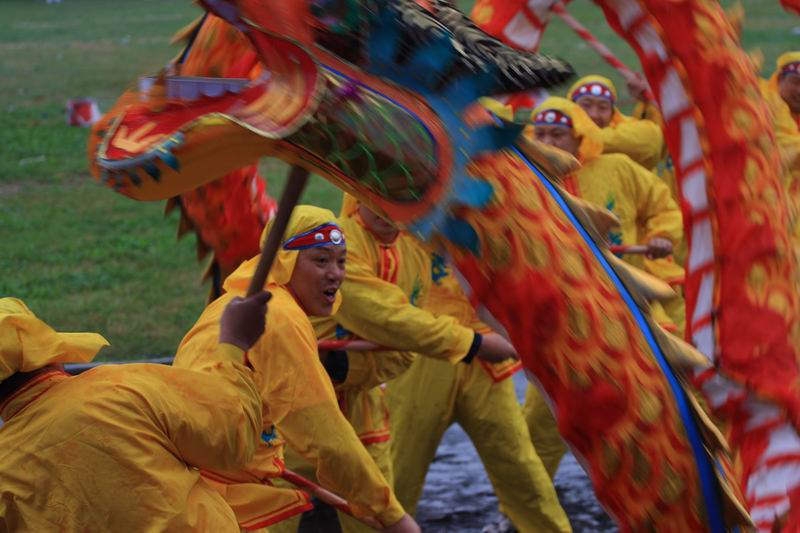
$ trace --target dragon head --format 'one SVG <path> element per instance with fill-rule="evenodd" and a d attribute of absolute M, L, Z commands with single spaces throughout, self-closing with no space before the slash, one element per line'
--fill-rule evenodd
<path fill-rule="evenodd" d="M 202 6 L 243 33 L 265 69 L 258 79 L 240 81 L 163 76 L 156 78 L 147 95 L 151 102 L 128 107 L 116 120 L 97 151 L 95 170 L 110 184 L 133 198 L 156 199 L 188 190 L 262 156 L 273 156 L 318 173 L 426 239 L 435 232 L 463 242 L 468 233 L 452 214 L 458 205 L 481 207 L 493 198 L 491 185 L 467 174 L 468 163 L 479 154 L 502 149 L 516 139 L 522 128 L 512 124 L 474 126 L 466 117 L 479 98 L 549 87 L 562 83 L 574 74 L 570 66 L 559 60 L 513 49 L 484 33 L 447 1 L 435 0 L 422 6 L 410 0 L 202 0 Z M 169 100 L 152 98 L 152 94 L 173 95 Z"/>

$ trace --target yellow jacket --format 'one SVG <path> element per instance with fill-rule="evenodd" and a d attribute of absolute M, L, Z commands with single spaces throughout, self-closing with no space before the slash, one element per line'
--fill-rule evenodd
<path fill-rule="evenodd" d="M 647 169 L 655 168 L 662 156 L 663 136 L 661 129 L 657 124 L 649 120 L 631 118 L 616 110 L 610 126 L 601 129 L 601 134 L 604 147 L 604 153 L 609 154 L 617 153 L 626 155 L 634 161 Z"/>
<path fill-rule="evenodd" d="M 778 92 L 777 79 L 777 73 L 769 80 L 761 80 L 760 89 L 771 113 L 775 130 L 776 141 L 782 164 L 782 182 L 786 192 L 791 223 L 791 232 L 795 246 L 795 254 L 800 255 L 800 204 L 800 129 L 788 106 Z"/>
<path fill-rule="evenodd" d="M 243 365 L 243 352 L 232 345 L 223 345 L 202 372 L 147 364 L 101 366 L 73 378 L 54 368 L 34 378 L 5 401 L 0 412 L 5 424 L 0 431 L 0 531 L 239 531 L 234 515 L 223 499 L 201 479 L 197 468 L 237 468 L 252 459 L 261 425 L 260 403 L 250 370 Z M 22 331 L 9 331 L 8 307 L 0 303 L 0 357 L 3 377 L 10 375 L 6 370 L 32 370 L 57 361 L 84 361 L 92 358 L 100 346 L 87 334 L 60 334 L 40 322 Z"/>
<path fill-rule="evenodd" d="M 431 285 L 430 258 L 416 239 L 402 232 L 391 245 L 382 244 L 369 233 L 357 212 L 352 197 L 347 197 L 339 224 L 348 239 L 346 278 L 341 288 L 343 303 L 333 317 L 315 317 L 313 321 L 319 338 L 359 338 L 400 350 L 363 354 L 348 353 L 348 381 L 359 386 L 340 386 L 339 401 L 343 411 L 365 445 L 390 439 L 388 411 L 384 402 L 383 391 L 378 385 L 390 380 L 405 371 L 414 360 L 413 352 L 456 363 L 468 354 L 475 338 L 474 332 L 451 317 L 438 317 L 420 308 L 427 298 Z"/>
<path fill-rule="evenodd" d="M 290 279 L 297 253 L 280 250 L 267 287 L 273 295 L 269 305 L 269 326 L 260 340 L 248 353 L 248 358 L 256 373 L 262 403 L 264 436 L 255 458 L 245 469 L 235 472 L 206 472 L 207 476 L 224 495 L 236 514 L 242 528 L 253 529 L 266 526 L 308 509 L 307 497 L 299 491 L 272 487 L 269 480 L 283 473 L 283 446 L 287 444 L 316 466 L 317 478 L 321 484 L 349 501 L 358 516 L 373 516 L 386 525 L 397 522 L 404 514 L 391 489 L 340 411 L 332 385 L 319 359 L 315 333 L 308 317 L 283 283 Z M 190 367 L 202 364 L 216 346 L 221 313 L 229 300 L 245 293 L 258 261 L 257 257 L 242 264 L 224 283 L 226 294 L 209 305 L 179 346 L 175 364 Z M 286 235 L 295 235 L 334 218 L 329 211 L 299 205 L 290 222 Z M 326 214 L 331 216 L 326 220 L 318 219 Z"/>
<path fill-rule="evenodd" d="M 468 354 L 474 339 L 474 332 L 451 317 L 435 317 L 423 308 L 431 286 L 430 257 L 414 237 L 401 232 L 393 244 L 383 245 L 370 234 L 357 212 L 340 218 L 339 223 L 348 237 L 348 254 L 346 279 L 341 289 L 344 302 L 335 315 L 335 321 L 347 330 L 362 338 L 387 346 L 423 354 L 427 356 L 457 362 Z"/>
<path fill-rule="evenodd" d="M 771 93 L 778 97 L 780 97 L 778 85 L 780 73 L 785 67 L 791 63 L 800 62 L 800 51 L 790 51 L 784 53 L 777 58 L 776 63 L 776 69 L 766 83 Z M 796 114 L 791 111 L 787 104 L 786 108 L 789 112 L 788 116 L 794 121 L 796 126 L 800 129 L 800 114 Z"/>
<path fill-rule="evenodd" d="M 793 172 L 800 172 L 800 129 L 788 106 L 778 92 L 776 84 L 771 80 L 761 80 L 760 88 L 762 95 L 765 99 L 772 115 L 775 128 L 776 140 L 780 151 L 782 162 L 785 168 Z"/>
<path fill-rule="evenodd" d="M 437 316 L 452 316 L 460 323 L 481 334 L 491 333 L 492 329 L 480 320 L 474 307 L 466 295 L 451 267 L 443 257 L 433 252 L 429 252 L 431 267 L 432 284 L 429 295 L 425 303 L 425 308 Z M 500 382 L 522 369 L 520 361 L 510 360 L 493 364 L 480 360 L 478 362 L 494 382 Z"/>
<path fill-rule="evenodd" d="M 662 157 L 664 140 L 662 130 L 658 123 L 647 119 L 637 119 L 623 114 L 616 105 L 617 95 L 616 88 L 611 80 L 602 76 L 590 75 L 577 80 L 567 92 L 568 99 L 574 100 L 573 94 L 579 87 L 592 82 L 599 83 L 609 88 L 614 98 L 613 116 L 608 127 L 601 128 L 600 132 L 605 154 L 617 153 L 624 154 L 647 169 L 654 169 Z"/>
<path fill-rule="evenodd" d="M 586 163 L 579 170 L 564 181 L 565 188 L 574 194 L 596 205 L 603 206 L 616 214 L 621 223 L 620 228 L 611 231 L 608 237 L 612 245 L 626 245 L 643 244 L 655 237 L 664 237 L 676 245 L 682 240 L 682 216 L 672 197 L 668 187 L 656 176 L 622 154 L 605 154 Z M 630 255 L 626 260 L 668 281 L 673 277 L 681 278 L 683 274 L 677 263 L 669 270 L 663 267 L 663 260 L 649 260 L 637 255 Z"/>
<path fill-rule="evenodd" d="M 578 157 L 582 167 L 563 180 L 562 185 L 571 193 L 614 212 L 620 220 L 620 227 L 610 233 L 608 237 L 611 245 L 626 245 L 643 244 L 655 237 L 667 238 L 676 246 L 681 242 L 683 235 L 682 215 L 667 186 L 655 175 L 622 154 L 601 154 L 603 144 L 599 139 L 600 130 L 579 106 L 562 98 L 551 97 L 544 101 L 534 113 L 547 109 L 557 109 L 572 118 L 575 135 L 581 140 Z M 674 282 L 683 278 L 683 269 L 669 258 L 650 260 L 638 255 L 625 256 L 626 261 L 646 270 L 668 282 Z"/>

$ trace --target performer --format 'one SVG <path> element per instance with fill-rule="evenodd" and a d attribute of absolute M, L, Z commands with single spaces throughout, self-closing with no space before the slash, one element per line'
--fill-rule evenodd
<path fill-rule="evenodd" d="M 391 450 L 390 413 L 385 404 L 382 383 L 389 381 L 406 370 L 414 359 L 413 351 L 428 357 L 444 360 L 448 366 L 476 356 L 495 360 L 516 358 L 516 353 L 511 345 L 497 334 L 480 335 L 451 317 L 438 317 L 419 307 L 427 299 L 431 284 L 429 256 L 411 235 L 399 231 L 390 223 L 380 218 L 349 195 L 345 196 L 339 224 L 348 238 L 348 264 L 345 279 L 341 289 L 343 301 L 333 317 L 315 317 L 313 321 L 317 335 L 321 339 L 342 339 L 356 337 L 401 350 L 397 352 L 379 352 L 374 355 L 340 352 L 325 353 L 325 365 L 338 389 L 339 405 L 374 460 L 391 484 L 393 477 Z M 340 513 L 341 524 L 346 531 L 361 531 L 365 527 Z M 295 453 L 287 452 L 287 465 L 310 476 Z M 280 531 L 296 530 L 296 525 L 281 527 Z"/>
<path fill-rule="evenodd" d="M 246 468 L 236 472 L 204 471 L 204 477 L 221 492 L 236 513 L 240 525 L 246 529 L 265 527 L 307 510 L 311 507 L 305 494 L 297 490 L 274 487 L 270 481 L 282 475 L 284 442 L 316 467 L 316 477 L 322 485 L 348 500 L 355 515 L 374 517 L 392 531 L 418 531 L 417 526 L 397 502 L 391 487 L 362 445 L 339 409 L 333 387 L 318 357 L 316 338 L 308 316 L 325 316 L 334 313 L 341 303 L 339 288 L 344 277 L 345 235 L 330 211 L 310 206 L 297 206 L 294 211 L 268 281 L 268 288 L 273 294 L 270 329 L 247 355 L 260 378 L 259 389 L 263 407 L 264 434 L 255 458 Z M 216 346 L 218 316 L 227 302 L 246 291 L 258 261 L 256 257 L 241 265 L 224 283 L 225 294 L 207 307 L 180 345 L 175 365 L 192 368 L 204 364 Z"/>
<path fill-rule="evenodd" d="M 800 51 L 791 51 L 783 54 L 776 60 L 776 69 L 769 80 L 769 85 L 771 90 L 779 94 L 781 98 L 789 108 L 793 118 L 800 128 Z"/>
<path fill-rule="evenodd" d="M 268 294 L 263 292 L 245 300 L 229 299 L 217 328 L 218 341 L 215 352 L 193 371 L 152 364 L 104 365 L 70 378 L 63 370 L 62 362 L 89 362 L 108 342 L 97 333 L 58 333 L 34 315 L 21 300 L 0 298 L 0 415 L 5 423 L 0 432 L 0 531 L 240 531 L 232 511 L 220 495 L 201 480 L 198 468 L 237 469 L 252 459 L 262 424 L 259 398 L 252 371 L 244 363 L 244 354 L 263 334 Z"/>
<path fill-rule="evenodd" d="M 224 3 L 231 20 L 250 32 L 273 72 L 281 70 L 284 83 L 270 83 L 271 88 L 294 87 L 303 79 L 305 91 L 278 91 L 279 96 L 302 96 L 290 117 L 300 116 L 283 140 L 273 140 L 280 132 L 256 129 L 211 113 L 184 116 L 208 116 L 218 139 L 232 140 L 234 135 L 248 131 L 235 144 L 243 149 L 215 168 L 223 171 L 265 153 L 314 169 L 425 235 L 440 235 L 439 244 L 446 247 L 479 300 L 505 327 L 524 358 L 526 367 L 538 379 L 558 410 L 559 430 L 585 460 L 599 498 L 625 529 L 692 531 L 723 528 L 718 496 L 727 486 L 713 481 L 713 470 L 726 447 L 676 378 L 669 362 L 684 371 L 705 364 L 702 356 L 663 333 L 639 307 L 647 297 L 637 291 L 636 275 L 604 252 L 590 211 L 572 201 L 536 171 L 536 158 L 528 160 L 510 147 L 515 129 L 497 126 L 462 135 L 463 107 L 478 97 L 507 92 L 506 74 L 526 71 L 540 77 L 533 86 L 551 85 L 552 60 L 520 68 L 506 61 L 508 50 L 471 45 L 484 39 L 448 8 L 437 5 L 437 17 L 430 17 L 410 3 L 376 3 L 373 16 L 354 18 L 353 32 L 337 23 L 342 19 L 328 9 L 316 10 L 319 20 L 333 18 L 323 28 L 346 37 L 342 60 L 356 56 L 372 70 L 352 74 L 367 87 L 362 91 L 319 68 L 339 61 L 338 73 L 357 66 L 329 56 L 310 41 L 309 17 L 297 9 L 298 18 L 247 2 Z M 145 160 L 115 148 L 116 133 L 110 133 L 97 158 L 100 178 L 134 198 L 158 197 L 213 177 L 209 165 L 216 159 L 203 143 L 171 150 L 185 132 L 194 141 L 194 119 L 186 127 L 161 128 L 177 134 L 151 150 Z M 410 167 L 369 142 L 395 120 L 374 123 L 351 143 L 350 117 L 366 116 L 357 104 L 343 120 L 335 120 L 344 95 L 354 104 L 375 98 L 412 105 L 412 113 L 401 113 L 397 125 L 414 115 L 436 112 L 412 130 L 430 136 L 444 150 L 420 154 L 426 163 Z M 213 101 L 213 109 L 236 111 L 250 97 L 275 103 L 264 86 L 255 86 L 245 94 Z M 364 154 L 390 164 L 391 175 L 376 174 L 373 166 L 350 165 Z M 471 77 L 475 61 L 490 65 L 494 50 L 509 68 L 489 69 Z M 303 71 L 288 63 L 276 51 L 289 49 Z M 256 115 L 261 124 L 276 124 L 268 113 Z M 154 163 L 158 181 L 136 173 L 154 171 L 147 163 Z M 333 88 L 324 94 L 318 92 L 320 77 Z M 321 120 L 332 127 L 326 134 L 316 129 Z M 415 179 L 435 177 L 421 189 Z M 163 86 L 183 85 L 180 80 L 165 80 Z M 330 155 L 344 158 L 333 169 Z M 189 170 L 206 168 L 206 173 L 190 175 Z M 425 174 L 407 171 L 421 165 Z M 370 72 L 387 80 L 369 80 Z M 117 122 L 127 128 L 129 116 Z M 400 188 L 383 188 L 389 182 Z"/>
<path fill-rule="evenodd" d="M 624 154 L 646 169 L 653 169 L 662 158 L 663 144 L 663 135 L 657 122 L 645 119 L 637 119 L 624 115 L 616 106 L 618 98 L 616 88 L 610 79 L 597 75 L 590 75 L 582 78 L 573 84 L 567 93 L 567 97 L 581 107 L 599 128 L 603 147 L 603 153 L 609 154 L 616 153 Z M 647 84 L 643 82 L 639 84 L 629 84 L 632 93 L 641 99 Z"/>
<path fill-rule="evenodd" d="M 582 165 L 578 171 L 566 177 L 562 184 L 569 192 L 594 204 L 609 209 L 619 217 L 621 224 L 620 229 L 609 234 L 611 245 L 630 245 L 646 242 L 649 252 L 646 257 L 629 255 L 624 256 L 625 260 L 672 284 L 682 279 L 684 270 L 669 258 L 673 248 L 682 240 L 682 216 L 667 187 L 654 175 L 623 154 L 604 154 L 601 131 L 580 107 L 562 98 L 551 97 L 540 105 L 532 115 L 536 140 L 563 149 L 578 158 Z M 667 317 L 659 305 L 654 305 L 654 318 L 667 329 L 679 333 L 683 327 L 684 317 L 679 313 Z"/>
<path fill-rule="evenodd" d="M 787 194 L 792 228 L 791 232 L 795 248 L 795 254 L 800 256 L 800 115 L 800 56 L 800 52 L 787 52 L 780 56 L 776 63 L 776 70 L 768 80 L 760 80 L 761 93 L 770 109 L 782 164 L 782 181 Z"/>
<path fill-rule="evenodd" d="M 395 490 L 403 506 L 413 514 L 423 489 L 426 474 L 443 435 L 449 426 L 456 422 L 464 429 L 477 449 L 499 501 L 501 511 L 509 517 L 517 531 L 572 531 L 567 517 L 560 505 L 554 489 L 531 442 L 515 391 L 511 377 L 520 367 L 519 362 L 488 363 L 480 360 L 456 365 L 430 358 L 421 357 L 416 359 L 409 370 L 387 385 L 387 401 L 392 419 L 392 457 L 395 474 Z M 481 334 L 489 334 L 492 330 L 480 321 L 448 264 L 437 254 L 429 253 L 432 283 L 430 294 L 422 306 L 437 316 L 450 316 Z"/>

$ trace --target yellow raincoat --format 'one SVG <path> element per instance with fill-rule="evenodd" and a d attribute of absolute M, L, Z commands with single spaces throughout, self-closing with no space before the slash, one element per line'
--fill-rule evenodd
<path fill-rule="evenodd" d="M 779 93 L 779 75 L 784 66 L 795 61 L 800 61 L 800 52 L 788 52 L 779 57 L 776 64 L 776 70 L 768 80 L 761 80 L 761 92 L 768 105 L 774 121 L 776 140 L 781 158 L 783 170 L 783 184 L 787 193 L 795 252 L 796 256 L 800 257 L 800 116 L 795 116 Z"/>
<path fill-rule="evenodd" d="M 261 427 L 260 403 L 250 370 L 243 365 L 244 352 L 224 343 L 209 364 L 197 371 L 150 364 L 105 365 L 72 378 L 51 364 L 90 361 L 107 342 L 100 335 L 87 333 L 58 333 L 34 316 L 21 301 L 11 298 L 0 299 L 0 380 L 38 369 L 42 371 L 4 399 L 0 411 L 5 424 L 0 431 L 0 531 L 240 531 L 232 511 L 219 494 L 205 483 L 195 467 L 228 469 L 241 466 L 252 458 Z"/>
<path fill-rule="evenodd" d="M 768 87 L 773 94 L 780 96 L 778 87 L 779 81 L 779 76 L 784 67 L 791 63 L 800 62 L 800 51 L 791 51 L 783 54 L 777 58 L 775 70 L 767 82 Z M 800 128 L 800 114 L 793 113 L 789 108 L 790 117 L 794 120 L 797 127 Z"/>
<path fill-rule="evenodd" d="M 397 496 L 408 511 L 414 513 L 423 489 L 425 477 L 444 432 L 456 421 L 469 435 L 479 454 L 497 495 L 501 508 L 519 532 L 570 531 L 570 526 L 552 485 L 534 449 L 510 377 L 521 367 L 517 361 L 511 361 L 491 365 L 479 360 L 457 365 L 421 356 L 415 360 L 408 371 L 387 385 L 387 401 L 392 417 L 392 455 Z M 433 283 L 424 307 L 438 316 L 452 316 L 462 324 L 483 334 L 492 331 L 477 318 L 475 311 L 446 262 L 436 254 L 430 254 L 430 269 Z"/>
<path fill-rule="evenodd" d="M 613 96 L 613 112 L 610 125 L 600 130 L 600 137 L 603 144 L 603 153 L 610 154 L 625 154 L 637 163 L 647 169 L 654 169 L 661 159 L 664 141 L 660 126 L 655 122 L 645 119 L 636 119 L 625 115 L 616 107 L 617 95 L 616 88 L 610 79 L 597 75 L 589 75 L 578 80 L 570 87 L 566 97 L 574 101 L 576 91 L 581 87 L 589 83 L 598 83 L 608 88 Z"/>
<path fill-rule="evenodd" d="M 450 317 L 437 317 L 421 308 L 431 288 L 429 256 L 416 239 L 402 231 L 392 244 L 382 244 L 369 232 L 357 211 L 357 202 L 346 194 L 340 224 L 349 237 L 347 273 L 341 289 L 345 302 L 331 319 L 315 321 L 318 336 L 325 338 L 354 336 L 406 352 L 382 352 L 378 354 L 386 382 L 405 371 L 414 359 L 407 352 L 414 352 L 453 363 L 457 363 L 466 356 L 472 347 L 475 337 L 474 332 Z M 374 381 L 371 388 L 363 387 L 353 388 L 342 395 L 342 404 L 349 419 L 365 442 L 389 439 L 388 413 L 383 401 L 383 391 Z"/>
<path fill-rule="evenodd" d="M 676 248 L 683 238 L 682 216 L 667 187 L 659 178 L 623 154 L 604 154 L 599 129 L 579 106 L 563 98 L 550 97 L 534 113 L 547 109 L 556 109 L 572 118 L 575 135 L 581 139 L 578 156 L 582 167 L 562 181 L 564 188 L 573 194 L 615 213 L 621 222 L 619 229 L 611 231 L 608 237 L 611 245 L 627 245 L 644 244 L 654 237 L 661 237 L 670 240 Z M 683 280 L 684 270 L 670 257 L 652 260 L 640 255 L 622 255 L 625 260 L 673 285 Z M 653 305 L 654 318 L 668 329 L 682 331 L 684 319 L 682 300 L 675 308 L 676 313 L 668 318 L 658 303 Z"/>
<path fill-rule="evenodd" d="M 390 486 L 363 446 L 339 409 L 332 384 L 319 360 L 316 337 L 310 321 L 287 287 L 299 252 L 280 249 L 266 287 L 274 294 L 269 305 L 269 327 L 264 335 L 248 353 L 249 360 L 256 372 L 263 404 L 264 440 L 251 464 L 237 472 L 205 472 L 207 479 L 214 481 L 236 513 L 240 523 L 245 529 L 254 529 L 278 522 L 310 508 L 307 498 L 300 491 L 273 486 L 271 480 L 281 476 L 284 469 L 283 456 L 285 443 L 315 467 L 316 477 L 322 485 L 346 499 L 358 516 L 373 516 L 386 526 L 397 522 L 404 514 Z M 257 257 L 242 264 L 224 283 L 226 294 L 209 305 L 180 345 L 175 365 L 191 367 L 199 366 L 213 351 L 217 341 L 219 316 L 230 298 L 245 293 L 258 261 Z M 293 212 L 286 235 L 293 236 L 335 219 L 330 211 L 309 206 L 298 206 Z M 341 296 L 337 294 L 336 308 L 341 302 Z"/>
<path fill-rule="evenodd" d="M 369 340 L 383 346 L 405 350 L 363 354 L 349 353 L 347 379 L 337 387 L 340 407 L 373 458 L 388 479 L 393 479 L 390 445 L 389 413 L 384 400 L 384 390 L 380 385 L 405 371 L 414 359 L 412 351 L 454 363 L 464 358 L 472 347 L 475 337 L 474 332 L 450 317 L 437 317 L 419 307 L 426 298 L 431 286 L 429 257 L 414 238 L 402 231 L 392 244 L 382 244 L 369 232 L 357 211 L 358 201 L 346 194 L 339 223 L 346 236 L 348 244 L 346 276 L 341 288 L 343 304 L 332 317 L 315 317 L 313 321 L 319 339 L 340 339 L 357 338 Z M 364 526 L 340 515 L 343 528 L 348 532 L 366 530 Z M 287 453 L 287 465 L 307 473 L 298 459 Z M 292 529 L 282 528 L 278 531 L 288 531 Z"/>

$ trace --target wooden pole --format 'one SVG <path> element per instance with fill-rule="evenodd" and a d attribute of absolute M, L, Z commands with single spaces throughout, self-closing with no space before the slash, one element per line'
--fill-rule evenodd
<path fill-rule="evenodd" d="M 613 245 L 609 247 L 610 251 L 615 254 L 632 254 L 643 255 L 648 253 L 649 249 L 648 245 Z"/>
<path fill-rule="evenodd" d="M 264 288 L 266 280 L 281 243 L 292 212 L 300 197 L 307 183 L 309 171 L 302 167 L 292 166 L 284 189 L 278 205 L 278 210 L 262 250 L 260 258 L 246 295 L 251 296 Z"/>
<path fill-rule="evenodd" d="M 600 41 L 574 17 L 567 11 L 565 6 L 560 2 L 556 2 L 551 8 L 556 14 L 592 48 L 611 66 L 617 70 L 629 83 L 638 77 L 634 72 L 618 59 L 611 50 Z M 650 102 L 654 100 L 652 93 L 649 90 L 645 92 L 645 96 Z"/>
<path fill-rule="evenodd" d="M 350 340 L 326 340 L 318 341 L 318 350 L 327 351 L 341 350 L 361 352 L 370 351 L 393 351 L 370 341 L 358 339 L 352 339 Z"/>

